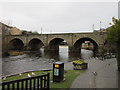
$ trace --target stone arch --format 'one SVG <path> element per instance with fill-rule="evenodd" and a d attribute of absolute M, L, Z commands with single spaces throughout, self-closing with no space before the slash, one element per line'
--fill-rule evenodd
<path fill-rule="evenodd" d="M 23 50 L 24 48 L 24 44 L 22 40 L 18 38 L 13 38 L 15 39 L 10 40 L 8 46 L 10 51 L 11 50 Z"/>
<path fill-rule="evenodd" d="M 43 42 L 39 39 L 38 38 L 34 38 L 30 40 L 28 44 L 28 49 L 30 50 L 34 50 L 32 51 L 36 50 L 34 51 L 38 50 L 43 46 L 44 46 Z"/>
<path fill-rule="evenodd" d="M 89 42 L 93 43 L 94 49 L 93 48 L 94 57 L 95 57 L 98 51 L 98 45 L 96 41 L 92 39 L 87 37 L 82 37 L 84 38 L 81 38 L 77 40 L 76 41 L 73 46 L 76 51 L 77 52 L 81 53 L 81 47 L 82 43 L 84 43 L 86 41 L 91 41 Z"/>
<path fill-rule="evenodd" d="M 60 38 L 55 38 L 51 40 L 48 45 L 49 46 L 49 50 L 59 51 L 59 46 L 62 41 L 64 41 L 64 39 Z M 66 40 L 66 42 L 67 42 L 67 41 Z"/>
<path fill-rule="evenodd" d="M 10 36 L 6 37 L 8 38 L 7 44 L 8 43 L 14 39 L 18 39 L 22 41 L 24 44 L 25 46 L 26 41 L 25 37 L 17 36 L 12 35 L 14 36 Z"/>
<path fill-rule="evenodd" d="M 57 36 L 53 36 L 48 38 L 48 46 L 52 40 L 57 39 L 62 39 L 62 41 L 66 41 L 68 46 L 71 44 L 71 40 L 69 39 L 72 39 L 67 36 L 64 36 L 61 35 Z"/>

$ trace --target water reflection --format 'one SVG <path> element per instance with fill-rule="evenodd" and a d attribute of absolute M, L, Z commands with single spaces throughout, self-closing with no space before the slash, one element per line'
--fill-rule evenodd
<path fill-rule="evenodd" d="M 7 75 L 17 73 L 26 71 L 30 70 L 47 69 L 52 69 L 52 63 L 57 61 L 61 61 L 65 63 L 67 63 L 71 61 L 76 60 L 81 57 L 80 56 L 80 55 L 77 56 L 73 54 L 73 55 L 70 56 L 69 52 L 68 54 L 68 46 L 60 46 L 59 52 L 44 52 L 44 50 L 42 47 L 39 52 L 26 52 L 26 54 L 17 56 L 11 56 L 4 58 L 3 59 L 2 65 L 3 67 L 2 66 L 3 71 L 3 75 Z M 86 50 L 82 50 L 81 54 L 82 56 L 82 58 L 87 58 L 87 57 L 89 58 L 94 54 L 90 51 Z"/>
<path fill-rule="evenodd" d="M 88 59 L 92 57 L 94 57 L 93 52 L 92 50 L 88 50 L 82 49 L 81 52 L 81 58 L 84 59 Z"/>

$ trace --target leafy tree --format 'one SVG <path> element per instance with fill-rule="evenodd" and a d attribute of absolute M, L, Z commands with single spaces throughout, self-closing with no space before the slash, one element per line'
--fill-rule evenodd
<path fill-rule="evenodd" d="M 32 34 L 40 34 L 36 31 L 32 32 L 33 31 L 29 31 L 23 30 L 22 33 L 23 35 Z"/>
<path fill-rule="evenodd" d="M 117 19 L 113 17 L 112 19 L 112 23 L 110 23 L 111 25 L 112 26 L 106 29 L 108 30 L 107 39 L 108 41 L 116 44 L 117 48 L 117 59 L 118 71 L 120 71 L 120 19 Z"/>
<path fill-rule="evenodd" d="M 32 34 L 32 31 L 28 31 L 29 34 Z"/>
<path fill-rule="evenodd" d="M 40 34 L 36 31 L 33 31 L 35 32 L 31 32 L 34 34 Z"/>
<path fill-rule="evenodd" d="M 27 33 L 27 31 L 23 30 L 22 33 L 24 35 L 28 34 Z"/>

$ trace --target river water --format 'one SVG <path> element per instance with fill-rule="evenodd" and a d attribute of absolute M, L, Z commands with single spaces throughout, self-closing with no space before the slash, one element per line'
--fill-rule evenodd
<path fill-rule="evenodd" d="M 2 59 L 2 74 L 3 76 L 8 75 L 24 72 L 34 70 L 39 70 L 52 69 L 52 66 L 53 62 L 60 61 L 65 63 L 66 65 L 69 62 L 73 61 L 71 60 L 76 60 L 78 57 L 71 55 L 73 56 L 69 56 L 68 51 L 68 46 L 60 46 L 59 49 L 59 53 L 44 53 L 44 50 L 42 49 L 39 50 L 41 51 L 36 53 L 34 52 L 28 53 L 23 55 L 15 56 L 10 56 Z M 81 58 L 88 58 L 93 57 L 93 52 L 89 50 L 82 49 L 81 52 Z"/>

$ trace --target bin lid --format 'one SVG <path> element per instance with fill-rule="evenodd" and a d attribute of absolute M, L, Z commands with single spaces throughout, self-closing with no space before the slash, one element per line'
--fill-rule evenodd
<path fill-rule="evenodd" d="M 63 64 L 63 62 L 55 62 L 52 64 Z"/>

